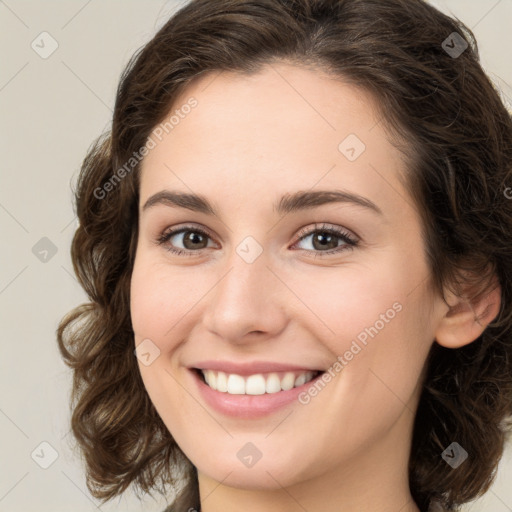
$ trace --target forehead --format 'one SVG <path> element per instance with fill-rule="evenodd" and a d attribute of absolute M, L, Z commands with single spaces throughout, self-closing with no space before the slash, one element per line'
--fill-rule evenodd
<path fill-rule="evenodd" d="M 326 73 L 283 63 L 266 65 L 258 72 L 250 75 L 231 72 L 212 72 L 193 80 L 175 100 L 171 112 L 186 109 L 186 103 L 193 97 L 198 105 L 171 130 L 175 133 L 201 130 L 202 145 L 226 133 L 233 137 L 239 129 L 238 138 L 256 147 L 259 140 L 268 143 L 274 140 L 277 145 L 285 138 L 293 138 L 298 142 L 309 141 L 309 145 L 316 145 L 322 136 L 330 142 L 334 134 L 334 141 L 345 133 L 354 133 L 363 138 L 366 132 L 373 131 L 381 117 L 376 100 L 368 91 Z M 377 135 L 386 135 L 382 130 L 377 130 Z M 257 139 L 247 140 L 254 134 L 258 135 Z"/>
<path fill-rule="evenodd" d="M 312 188 L 317 183 L 323 188 L 351 188 L 375 198 L 382 196 L 387 181 L 392 184 L 387 193 L 391 201 L 401 186 L 397 179 L 398 170 L 404 167 L 402 155 L 388 140 L 388 136 L 379 120 L 381 115 L 374 97 L 368 92 L 337 77 L 287 64 L 271 64 L 251 76 L 228 72 L 213 72 L 195 79 L 182 91 L 163 123 L 154 128 L 152 136 L 157 143 L 142 163 L 141 199 L 164 187 L 204 193 L 215 190 L 234 197 L 259 193 L 260 201 L 269 190 L 286 192 L 291 189 Z M 165 124 L 173 115 L 173 122 Z"/>

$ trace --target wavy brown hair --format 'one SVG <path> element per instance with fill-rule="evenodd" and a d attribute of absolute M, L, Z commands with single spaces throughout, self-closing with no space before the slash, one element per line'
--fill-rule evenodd
<path fill-rule="evenodd" d="M 176 12 L 148 43 L 131 58 L 120 80 L 111 130 L 97 139 L 85 158 L 77 184 L 76 209 L 80 224 L 73 238 L 71 253 L 76 274 L 90 301 L 72 310 L 60 323 L 57 334 L 60 353 L 73 372 L 71 429 L 86 466 L 88 487 L 93 496 L 105 502 L 122 493 L 132 483 L 137 491 L 166 493 L 167 486 L 176 487 L 178 495 L 170 510 L 182 511 L 199 506 L 197 471 L 184 455 L 156 411 L 143 385 L 134 351 L 134 337 L 129 310 L 130 282 L 138 233 L 139 164 L 114 183 L 113 176 L 146 143 L 154 127 L 168 115 L 177 97 L 193 78 L 212 72 L 233 71 L 243 74 L 257 73 L 265 64 L 281 61 L 328 72 L 371 92 L 377 98 L 384 125 L 408 161 L 405 182 L 422 215 L 424 245 L 436 290 L 443 296 L 443 285 L 476 298 L 489 291 L 495 275 L 501 287 L 500 313 L 476 341 L 457 349 L 446 349 L 434 341 L 426 363 L 422 392 L 415 420 L 409 465 L 409 483 L 412 496 L 423 512 L 435 501 L 449 511 L 484 494 L 492 483 L 510 431 L 512 410 L 512 199 L 512 120 L 497 90 L 481 67 L 475 35 L 460 20 L 445 15 L 421 0 L 192 0 Z M 444 462 L 440 453 L 455 440 L 469 453 L 469 459 L 456 470 Z M 459 57 L 448 54 L 442 43 L 455 32 L 469 44 Z"/>

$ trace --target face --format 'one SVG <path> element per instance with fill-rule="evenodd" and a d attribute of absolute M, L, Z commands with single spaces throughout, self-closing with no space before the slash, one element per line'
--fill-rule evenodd
<path fill-rule="evenodd" d="M 156 145 L 144 159 L 141 171 L 139 236 L 131 285 L 131 312 L 136 345 L 147 354 L 138 363 L 147 392 L 171 434 L 201 475 L 234 487 L 274 489 L 365 465 L 369 472 L 373 460 L 406 458 L 425 359 L 434 338 L 435 324 L 442 312 L 440 300 L 431 293 L 419 217 L 412 200 L 398 178 L 406 170 L 403 158 L 386 137 L 373 97 L 358 88 L 323 74 L 281 63 L 249 76 L 226 73 L 205 76 L 189 85 L 172 109 L 182 112 L 170 131 L 155 127 L 152 137 Z M 178 194 L 199 195 L 210 208 L 195 199 Z M 181 108 L 193 97 L 195 108 Z M 197 369 L 205 370 L 210 387 Z"/>

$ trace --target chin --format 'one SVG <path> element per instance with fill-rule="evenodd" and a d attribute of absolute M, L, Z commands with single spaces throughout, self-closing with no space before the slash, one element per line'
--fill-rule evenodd
<path fill-rule="evenodd" d="M 210 478 L 227 486 L 240 489 L 253 490 L 264 490 L 268 491 L 279 490 L 294 483 L 290 479 L 290 475 L 287 470 L 291 470 L 292 464 L 287 468 L 274 466 L 269 468 L 262 466 L 258 469 L 256 467 L 248 468 L 230 465 L 210 467 L 204 468 L 198 467 L 198 471 L 205 474 Z M 286 475 L 286 480 L 282 475 Z"/>

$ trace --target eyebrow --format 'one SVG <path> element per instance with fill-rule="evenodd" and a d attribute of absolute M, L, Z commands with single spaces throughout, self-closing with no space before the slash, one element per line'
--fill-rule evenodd
<path fill-rule="evenodd" d="M 282 215 L 313 208 L 332 203 L 348 203 L 363 207 L 379 215 L 383 215 L 381 209 L 374 203 L 370 200 L 362 196 L 348 191 L 338 190 L 334 190 L 304 191 L 300 190 L 290 194 L 286 194 L 281 197 L 278 203 L 273 205 L 273 209 L 277 214 Z M 218 212 L 208 200 L 208 199 L 201 195 L 166 190 L 162 190 L 149 197 L 142 209 L 143 211 L 160 204 L 172 207 L 178 207 L 205 214 L 219 217 Z"/>

